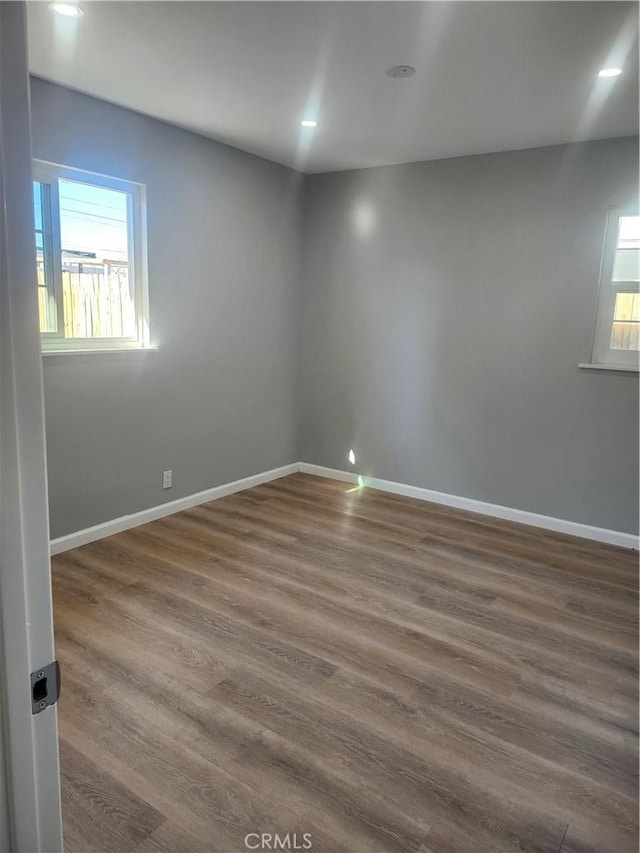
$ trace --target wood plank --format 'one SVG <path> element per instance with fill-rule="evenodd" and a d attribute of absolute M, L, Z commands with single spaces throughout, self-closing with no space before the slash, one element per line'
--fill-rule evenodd
<path fill-rule="evenodd" d="M 88 759 L 61 737 L 60 742 L 60 757 L 62 786 L 61 790 L 64 819 L 64 849 L 70 853 L 91 853 L 108 853 L 116 849 L 123 852 L 132 850 L 164 822 L 165 817 Z"/>

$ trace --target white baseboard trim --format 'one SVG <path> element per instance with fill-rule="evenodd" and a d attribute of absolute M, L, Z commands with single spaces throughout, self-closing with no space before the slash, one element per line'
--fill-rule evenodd
<path fill-rule="evenodd" d="M 295 473 L 300 472 L 356 484 L 359 474 L 301 462 L 294 463 L 231 482 L 103 523 L 51 540 L 50 547 L 52 556 L 143 524 L 222 497 Z M 383 491 L 536 527 L 631 549 L 638 550 L 640 545 L 639 537 L 631 534 L 556 518 L 418 487 L 372 477 L 362 476 L 364 486 Z"/>
<path fill-rule="evenodd" d="M 121 517 L 51 540 L 50 547 L 51 555 L 55 555 L 123 531 L 210 501 L 298 472 L 299 468 L 298 462 L 284 466 L 231 482 L 135 513 Z"/>
<path fill-rule="evenodd" d="M 502 519 L 520 523 L 561 533 L 637 550 L 640 544 L 640 537 L 619 531 L 601 528 L 512 508 L 386 480 L 364 476 L 362 480 L 364 485 L 375 489 Z M 358 483 L 358 474 L 302 462 L 298 465 L 300 472 L 353 483 Z"/>

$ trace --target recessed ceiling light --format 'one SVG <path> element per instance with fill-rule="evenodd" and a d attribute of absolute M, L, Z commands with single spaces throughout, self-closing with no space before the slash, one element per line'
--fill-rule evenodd
<path fill-rule="evenodd" d="M 300 122 L 302 127 L 313 128 L 317 127 L 318 123 L 317 121 L 313 120 L 303 120 Z"/>
<path fill-rule="evenodd" d="M 387 70 L 386 74 L 391 77 L 398 78 L 404 78 L 412 76 L 416 73 L 415 67 L 408 65 L 398 65 Z"/>
<path fill-rule="evenodd" d="M 55 2 L 50 4 L 50 8 L 58 14 L 70 17 L 81 17 L 84 13 L 83 9 L 76 3 L 66 2 Z"/>
<path fill-rule="evenodd" d="M 612 67 L 610 68 L 604 68 L 599 72 L 598 77 L 602 78 L 615 77 L 621 74 L 623 70 L 620 68 Z"/>

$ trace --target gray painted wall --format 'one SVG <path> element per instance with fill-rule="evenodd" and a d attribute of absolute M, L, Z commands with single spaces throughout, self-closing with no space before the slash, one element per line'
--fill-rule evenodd
<path fill-rule="evenodd" d="M 45 395 L 52 538 L 167 501 L 297 460 L 297 411 L 295 398 L 299 323 L 300 175 L 294 171 L 146 117 L 33 78 L 31 95 L 34 157 L 142 182 L 147 185 L 150 311 L 152 335 L 158 352 L 52 356 L 44 358 Z M 162 470 L 173 469 L 173 489 L 162 491 Z"/>
<path fill-rule="evenodd" d="M 318 464 L 348 470 L 347 450 L 354 448 L 360 473 L 630 533 L 638 530 L 638 375 L 579 370 L 577 364 L 589 360 L 606 208 L 638 197 L 638 138 L 573 145 L 311 176 L 307 181 L 305 214 L 303 356 L 301 377 L 301 459 Z"/>
<path fill-rule="evenodd" d="M 54 537 L 302 458 L 320 465 L 347 469 L 346 455 L 353 446 L 362 473 L 594 525 L 636 533 L 638 514 L 638 375 L 579 371 L 577 363 L 589 359 L 603 227 L 607 208 L 637 195 L 637 138 L 311 176 L 306 179 L 291 170 L 146 117 L 35 79 L 31 82 L 34 156 L 147 184 L 151 324 L 158 352 L 54 356 L 44 358 L 51 524 Z M 161 490 L 161 471 L 174 470 L 174 488 Z"/>

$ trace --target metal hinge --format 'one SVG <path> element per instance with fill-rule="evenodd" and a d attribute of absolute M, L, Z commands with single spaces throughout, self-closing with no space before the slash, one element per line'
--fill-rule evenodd
<path fill-rule="evenodd" d="M 58 661 L 54 661 L 32 672 L 30 676 L 32 704 L 32 714 L 37 714 L 56 703 L 60 694 L 60 669 Z"/>

